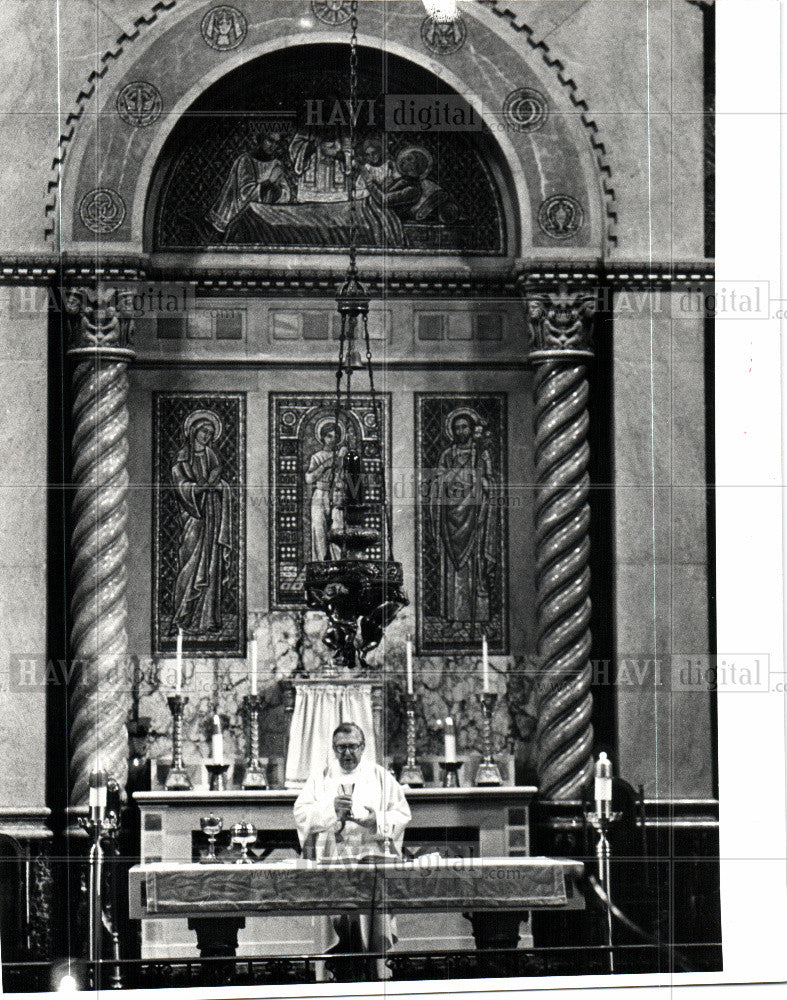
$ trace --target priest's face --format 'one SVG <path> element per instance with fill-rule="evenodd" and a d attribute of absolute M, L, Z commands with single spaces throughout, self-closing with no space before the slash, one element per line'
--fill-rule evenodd
<path fill-rule="evenodd" d="M 362 735 L 357 731 L 349 733 L 340 733 L 334 738 L 333 749 L 342 770 L 346 772 L 352 771 L 359 765 L 365 746 L 365 742 Z"/>

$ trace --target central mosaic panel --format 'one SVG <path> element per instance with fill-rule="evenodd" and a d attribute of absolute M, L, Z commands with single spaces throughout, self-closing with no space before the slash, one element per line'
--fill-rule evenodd
<path fill-rule="evenodd" d="M 348 449 L 357 451 L 361 457 L 365 491 L 370 508 L 366 525 L 384 534 L 380 505 L 383 471 L 389 464 L 390 394 L 378 394 L 376 404 L 370 394 L 353 394 L 352 410 L 337 409 L 335 395 L 328 393 L 286 393 L 270 394 L 270 477 L 272 500 L 270 507 L 270 606 L 273 611 L 305 607 L 304 576 L 306 562 L 340 557 L 328 540 L 328 534 L 336 518 L 337 488 L 334 467 Z M 365 551 L 368 558 L 380 558 L 379 545 Z M 383 423 L 379 434 L 378 421 Z"/>

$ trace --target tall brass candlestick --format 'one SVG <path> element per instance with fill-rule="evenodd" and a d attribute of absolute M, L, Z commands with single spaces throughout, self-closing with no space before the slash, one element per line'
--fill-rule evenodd
<path fill-rule="evenodd" d="M 259 755 L 260 732 L 259 727 L 259 714 L 261 706 L 261 697 L 257 694 L 251 694 L 244 697 L 244 707 L 249 719 L 248 752 L 244 777 L 242 783 L 242 788 L 246 790 L 267 789 L 267 784 L 264 767 Z"/>
<path fill-rule="evenodd" d="M 183 742 L 182 729 L 184 708 L 190 699 L 179 694 L 168 696 L 168 705 L 173 717 L 173 741 L 172 764 L 165 784 L 166 790 L 189 790 L 193 787 L 186 770 L 183 759 Z"/>
<path fill-rule="evenodd" d="M 502 785 L 503 781 L 498 766 L 492 757 L 492 717 L 497 698 L 497 694 L 493 692 L 484 692 L 479 695 L 483 714 L 483 756 L 476 775 L 475 782 L 476 786 L 491 786 Z"/>
<path fill-rule="evenodd" d="M 413 694 L 408 694 L 406 701 L 406 724 L 407 758 L 400 777 L 401 782 L 412 787 L 421 787 L 425 784 L 422 770 L 417 763 L 416 756 L 415 698 Z"/>

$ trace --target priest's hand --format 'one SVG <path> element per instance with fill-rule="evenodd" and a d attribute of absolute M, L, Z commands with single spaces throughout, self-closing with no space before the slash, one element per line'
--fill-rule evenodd
<path fill-rule="evenodd" d="M 355 820 L 360 826 L 376 832 L 377 828 L 377 816 L 374 809 L 367 807 L 363 818 L 358 818 Z"/>
<path fill-rule="evenodd" d="M 339 820 L 345 820 L 350 817 L 352 810 L 352 799 L 351 795 L 345 795 L 339 794 L 334 800 L 334 807 L 336 815 Z"/>

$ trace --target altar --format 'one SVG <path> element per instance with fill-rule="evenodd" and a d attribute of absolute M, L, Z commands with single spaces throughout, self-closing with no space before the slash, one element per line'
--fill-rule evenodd
<path fill-rule="evenodd" d="M 160 919 L 187 918 L 203 956 L 234 955 L 239 931 L 249 916 L 270 915 L 272 920 L 307 914 L 359 913 L 383 910 L 397 913 L 400 918 L 411 912 L 459 911 L 470 916 L 477 947 L 516 947 L 522 911 L 533 909 L 583 909 L 585 903 L 576 883 L 585 871 L 582 862 L 544 858 L 426 859 L 370 864 L 342 861 L 330 864 L 300 859 L 265 863 L 195 864 L 154 863 L 135 866 L 129 873 L 129 914 L 135 920 L 154 914 Z"/>
<path fill-rule="evenodd" d="M 292 807 L 298 792 L 288 788 L 256 791 L 165 791 L 136 792 L 133 799 L 141 811 L 141 865 L 197 864 L 207 854 L 208 842 L 199 820 L 211 813 L 222 818 L 223 832 L 217 837 L 217 855 L 229 859 L 229 829 L 234 823 L 251 822 L 259 832 L 249 851 L 252 857 L 265 863 L 292 862 L 300 856 Z M 449 859 L 471 862 L 480 859 L 526 859 L 530 854 L 530 805 L 538 790 L 532 786 L 465 787 L 425 787 L 404 790 L 413 816 L 405 832 L 403 851 L 405 859 L 436 852 Z M 404 906 L 399 917 L 399 941 L 394 948 L 407 951 L 462 950 L 475 948 L 472 925 L 458 911 L 446 908 L 428 913 Z M 248 914 L 239 938 L 239 951 L 244 955 L 303 954 L 313 950 L 312 918 L 300 912 L 283 921 L 258 909 Z M 140 909 L 143 958 L 197 956 L 196 942 L 184 915 Z M 524 945 L 532 943 L 526 906 L 517 921 L 519 941 Z M 199 864 L 195 871 L 206 871 L 208 866 Z"/>

